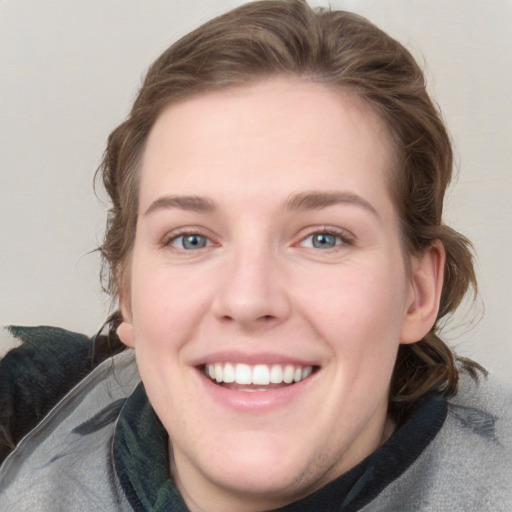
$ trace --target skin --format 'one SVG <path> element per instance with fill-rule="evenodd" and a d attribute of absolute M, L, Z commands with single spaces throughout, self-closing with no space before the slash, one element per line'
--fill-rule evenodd
<path fill-rule="evenodd" d="M 121 301 L 125 321 L 118 330 L 123 341 L 135 349 L 139 368 L 149 399 L 170 436 L 172 472 L 177 485 L 191 511 L 259 511 L 282 506 L 316 490 L 349 469 L 375 450 L 394 430 L 387 413 L 389 385 L 399 344 L 418 341 L 435 322 L 443 276 L 443 248 L 437 244 L 420 256 L 404 257 L 396 213 L 387 182 L 393 160 L 388 135 L 380 119 L 357 97 L 317 84 L 282 78 L 200 95 L 168 107 L 158 118 L 150 134 L 142 163 L 140 182 L 140 210 L 129 270 L 129 287 Z M 316 371 L 285 398 L 269 392 L 248 393 L 227 391 L 241 400 L 227 403 L 216 395 L 218 388 L 197 369 L 200 362 L 231 359 L 243 361 L 299 360 L 314 366 Z M 183 229 L 206 245 L 198 249 L 184 248 Z M 330 234 L 333 247 L 314 246 L 313 234 Z"/>

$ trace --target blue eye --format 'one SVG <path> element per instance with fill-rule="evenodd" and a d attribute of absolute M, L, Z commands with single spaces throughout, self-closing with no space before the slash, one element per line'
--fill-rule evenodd
<path fill-rule="evenodd" d="M 335 247 L 338 243 L 338 238 L 334 235 L 326 233 L 316 233 L 312 235 L 312 243 L 313 247 L 318 248 L 330 248 Z"/>
<path fill-rule="evenodd" d="M 330 249 L 334 248 L 342 243 L 344 241 L 340 235 L 334 234 L 327 232 L 318 232 L 310 235 L 303 239 L 301 243 L 302 246 L 311 247 L 317 249 Z"/>
<path fill-rule="evenodd" d="M 185 234 L 177 237 L 172 241 L 171 245 L 180 249 L 189 250 L 196 250 L 204 248 L 208 245 L 208 240 L 205 236 L 198 234 Z"/>

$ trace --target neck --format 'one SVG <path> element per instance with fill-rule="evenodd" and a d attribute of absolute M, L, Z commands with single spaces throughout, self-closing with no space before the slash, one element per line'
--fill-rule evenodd
<path fill-rule="evenodd" d="M 177 453 L 178 461 L 169 443 L 170 463 L 171 473 L 176 487 L 180 493 L 190 512 L 261 512 L 285 506 L 309 495 L 348 471 L 389 439 L 396 428 L 394 421 L 388 417 L 382 426 L 379 432 L 375 432 L 374 443 L 370 450 L 358 454 L 357 460 L 339 465 L 337 471 L 326 471 L 331 476 L 312 482 L 307 482 L 309 475 L 304 475 L 296 480 L 289 492 L 281 488 L 276 492 L 259 493 L 231 488 L 222 487 L 195 468 L 191 467 L 187 460 L 182 460 Z M 306 485 L 301 485 L 301 480 Z"/>

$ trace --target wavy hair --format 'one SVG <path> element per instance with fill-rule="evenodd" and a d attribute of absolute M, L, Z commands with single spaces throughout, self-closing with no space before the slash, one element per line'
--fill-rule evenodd
<path fill-rule="evenodd" d="M 452 176 L 452 149 L 449 136 L 439 112 L 427 93 L 422 71 L 408 50 L 363 17 L 349 12 L 310 8 L 304 0 L 266 0 L 246 4 L 208 22 L 170 46 L 151 66 L 127 119 L 112 132 L 98 173 L 112 201 L 103 244 L 100 249 L 104 264 L 102 276 L 105 289 L 115 298 L 123 294 L 129 282 L 128 263 L 134 241 L 138 207 L 138 179 L 139 165 L 148 135 L 156 119 L 165 107 L 203 92 L 247 84 L 273 76 L 289 76 L 357 94 L 383 119 L 391 137 L 394 162 L 391 189 L 400 220 L 404 252 L 418 255 L 438 239 L 446 251 L 445 278 L 437 321 L 428 334 L 417 343 L 400 346 L 390 390 L 390 408 L 398 415 L 421 396 L 434 389 L 450 395 L 456 391 L 459 371 L 451 351 L 438 335 L 439 320 L 454 311 L 470 287 L 477 289 L 470 241 L 442 222 L 444 194 Z"/>

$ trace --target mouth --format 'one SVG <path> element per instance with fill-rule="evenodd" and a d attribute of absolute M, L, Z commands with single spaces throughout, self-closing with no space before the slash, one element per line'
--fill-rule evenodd
<path fill-rule="evenodd" d="M 202 370 L 206 377 L 219 386 L 236 391 L 249 392 L 268 391 L 292 386 L 309 378 L 320 368 L 313 365 L 283 364 L 261 364 L 251 365 L 242 363 L 220 362 L 202 365 Z"/>

